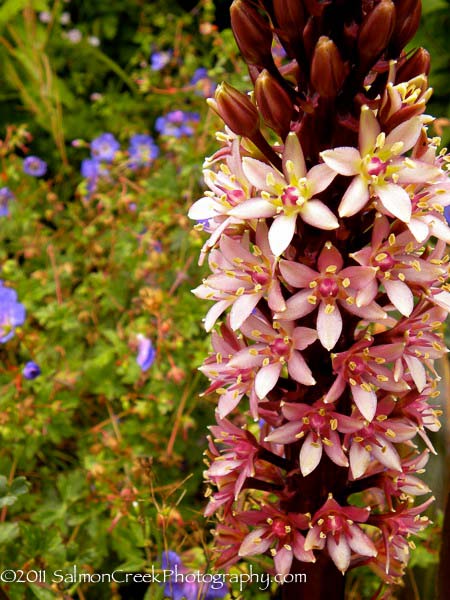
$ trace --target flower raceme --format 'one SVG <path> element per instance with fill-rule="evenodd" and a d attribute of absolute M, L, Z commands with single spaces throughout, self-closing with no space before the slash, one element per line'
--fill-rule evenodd
<path fill-rule="evenodd" d="M 202 249 L 200 263 L 208 254 L 210 273 L 194 291 L 196 297 L 214 302 L 205 319 L 205 328 L 212 333 L 213 352 L 200 369 L 212 382 L 204 394 L 218 394 L 217 421 L 207 453 L 208 517 L 216 513 L 221 520 L 214 533 L 219 565 L 228 567 L 243 557 L 265 554 L 279 573 L 288 573 L 298 562 L 313 563 L 321 552 L 342 572 L 364 564 L 390 584 L 401 578 L 409 556 L 409 537 L 427 525 L 429 518 L 420 516 L 433 498 L 414 508 L 414 497 L 430 493 L 420 476 L 434 448 L 426 432 L 440 429 L 436 361 L 447 353 L 441 330 L 450 308 L 449 266 L 446 248 L 450 234 L 444 211 L 450 204 L 449 157 L 427 130 L 433 118 L 423 115 L 431 93 L 427 86 L 428 55 L 422 49 L 407 57 L 391 36 L 398 35 L 405 44 L 418 19 L 415 8 L 408 32 L 392 16 L 404 9 L 403 2 L 384 2 L 362 7 L 363 19 L 355 15 L 355 57 L 348 59 L 354 39 L 342 21 L 342 48 L 333 39 L 327 23 L 340 22 L 333 3 L 273 1 L 269 17 L 245 0 L 234 0 L 231 21 L 255 87 L 255 96 L 246 96 L 227 85 L 219 87 L 213 107 L 227 125 L 216 137 L 223 145 L 205 164 L 204 181 L 208 189 L 188 213 L 209 236 Z M 271 54 L 273 26 L 287 56 L 279 71 Z M 320 20 L 317 44 L 307 26 L 309 12 L 330 17 Z M 296 61 L 305 49 L 304 60 L 311 56 L 311 80 Z M 392 23 L 378 36 L 377 23 Z M 318 69 L 327 57 L 330 63 L 325 70 Z"/>

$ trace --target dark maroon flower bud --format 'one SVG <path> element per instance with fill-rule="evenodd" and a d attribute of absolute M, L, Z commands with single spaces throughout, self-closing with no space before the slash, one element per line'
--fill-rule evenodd
<path fill-rule="evenodd" d="M 377 61 L 382 54 L 386 49 L 392 36 L 394 30 L 396 14 L 394 3 L 390 0 L 382 0 L 367 16 L 362 23 L 358 38 L 359 70 L 363 73 L 370 69 Z"/>
<path fill-rule="evenodd" d="M 308 62 L 311 62 L 314 50 L 320 36 L 320 30 L 318 22 L 316 18 L 310 17 L 308 20 L 303 32 L 303 38 L 304 46 Z"/>
<path fill-rule="evenodd" d="M 311 82 L 316 91 L 324 98 L 335 98 L 342 87 L 346 76 L 346 70 L 338 49 L 336 45 L 332 40 L 325 36 L 321 36 L 318 41 L 313 54 L 311 69 Z"/>
<path fill-rule="evenodd" d="M 276 31 L 280 40 L 291 52 L 302 43 L 302 34 L 306 21 L 305 11 L 300 1 L 284 0 L 273 0 L 273 10 L 276 23 Z"/>
<path fill-rule="evenodd" d="M 303 0 L 303 3 L 307 12 L 314 16 L 321 16 L 326 6 L 331 3 L 331 0 Z"/>
<path fill-rule="evenodd" d="M 415 34 L 420 24 L 421 12 L 421 1 L 417 2 L 410 2 L 410 4 L 415 4 L 410 12 L 404 14 L 404 18 L 402 18 L 398 15 L 392 39 L 392 54 L 395 56 L 399 54 L 401 50 L 405 47 Z"/>
<path fill-rule="evenodd" d="M 407 59 L 401 65 L 398 69 L 396 75 L 396 83 L 399 83 L 407 81 L 419 75 L 423 74 L 428 76 L 430 69 L 430 55 L 426 49 L 420 47 Z"/>
<path fill-rule="evenodd" d="M 209 105 L 222 119 L 227 126 L 236 134 L 251 138 L 255 133 L 259 131 L 259 115 L 256 108 L 247 95 L 243 94 L 233 87 L 224 82 L 219 85 L 215 93 L 215 99 L 210 99 L 207 101 Z"/>
<path fill-rule="evenodd" d="M 294 107 L 291 99 L 288 93 L 276 79 L 265 69 L 259 76 L 255 85 L 255 97 L 258 108 L 266 124 L 284 139 L 289 134 L 291 119 L 294 112 Z"/>
<path fill-rule="evenodd" d="M 243 0 L 234 0 L 230 8 L 231 22 L 233 33 L 240 51 L 244 59 L 247 63 L 261 66 L 271 69 L 273 66 L 273 60 L 271 51 L 273 35 L 269 21 L 251 4 Z"/>

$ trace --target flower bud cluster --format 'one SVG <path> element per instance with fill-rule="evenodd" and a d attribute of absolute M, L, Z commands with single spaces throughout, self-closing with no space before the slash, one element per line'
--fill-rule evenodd
<path fill-rule="evenodd" d="M 274 0 L 270 2 L 235 0 L 231 10 L 233 31 L 256 88 L 252 98 L 225 85 L 218 88 L 214 107 L 227 126 L 218 136 L 223 147 L 205 163 L 204 179 L 208 189 L 189 214 L 208 235 L 201 258 L 208 256 L 211 273 L 193 293 L 213 303 L 204 322 L 208 331 L 221 323 L 212 334 L 213 351 L 201 369 L 212 383 L 206 392 L 218 394 L 217 423 L 211 430 L 206 477 L 209 483 L 207 516 L 217 513 L 216 543 L 221 567 L 260 553 L 273 557 L 276 573 L 290 573 L 294 561 L 315 562 L 319 553 L 326 553 L 340 572 L 365 563 L 389 583 L 401 578 L 412 543 L 408 538 L 428 524 L 428 517 L 420 516 L 434 498 L 415 506 L 415 498 L 431 492 L 419 477 L 434 449 L 427 433 L 439 430 L 438 379 L 435 362 L 447 353 L 441 329 L 450 309 L 449 262 L 446 250 L 450 234 L 443 212 L 450 203 L 449 157 L 427 130 L 433 118 L 423 115 L 431 93 L 426 82 L 430 57 L 422 48 L 409 56 L 402 50 L 419 25 L 420 2 L 409 0 L 351 3 L 334 0 Z M 276 68 L 270 50 L 275 35 L 286 51 L 286 64 Z"/>

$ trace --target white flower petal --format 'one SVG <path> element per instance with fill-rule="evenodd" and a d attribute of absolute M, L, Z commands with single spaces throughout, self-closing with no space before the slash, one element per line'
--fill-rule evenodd
<path fill-rule="evenodd" d="M 319 339 L 321 343 L 327 350 L 331 350 L 336 344 L 342 332 L 342 318 L 339 310 L 336 304 L 334 305 L 326 305 L 325 302 L 321 302 L 318 313 L 317 322 L 317 330 Z M 331 307 L 333 310 L 329 312 Z"/>
<path fill-rule="evenodd" d="M 273 177 L 276 183 L 286 186 L 286 182 L 279 172 L 269 165 L 256 159 L 249 157 L 244 157 L 242 161 L 243 169 L 245 175 L 249 181 L 256 189 L 271 192 L 273 187 L 267 184 L 267 177 L 269 174 L 269 178 Z"/>
<path fill-rule="evenodd" d="M 250 219 L 257 218 L 267 218 L 276 214 L 276 209 L 273 204 L 261 198 L 253 198 L 243 202 L 229 211 L 229 214 L 234 217 Z"/>
<path fill-rule="evenodd" d="M 400 280 L 385 279 L 383 282 L 387 294 L 390 300 L 401 314 L 407 317 L 410 316 L 414 308 L 414 297 L 408 285 Z"/>
<path fill-rule="evenodd" d="M 326 230 L 333 230 L 339 228 L 339 223 L 336 217 L 330 209 L 323 203 L 321 201 L 312 199 L 305 203 L 300 212 L 301 218 L 307 223 L 319 229 Z"/>
<path fill-rule="evenodd" d="M 342 217 L 347 217 L 352 216 L 360 211 L 369 201 L 369 193 L 367 184 L 362 176 L 357 176 L 352 181 L 346 191 L 342 199 L 338 209 L 339 215 Z"/>
<path fill-rule="evenodd" d="M 350 563 L 351 553 L 350 548 L 348 544 L 344 535 L 340 535 L 339 544 L 332 535 L 328 535 L 327 541 L 327 545 L 328 553 L 338 569 L 340 571 L 344 573 L 348 568 Z"/>
<path fill-rule="evenodd" d="M 305 163 L 304 156 L 301 146 L 297 136 L 294 132 L 290 132 L 287 136 L 283 155 L 283 167 L 287 178 L 290 178 L 286 168 L 286 162 L 291 161 L 293 165 L 293 173 L 297 178 L 301 178 L 305 177 L 307 171 Z"/>
<path fill-rule="evenodd" d="M 337 173 L 348 176 L 355 175 L 358 173 L 361 160 L 361 156 L 358 150 L 352 147 L 339 147 L 334 149 L 323 151 L 320 155 L 324 161 L 331 169 Z"/>
<path fill-rule="evenodd" d="M 268 233 L 270 248 L 275 256 L 279 256 L 284 252 L 291 242 L 295 232 L 296 220 L 296 214 L 288 216 L 282 215 L 275 218 L 269 230 L 269 235 Z"/>
<path fill-rule="evenodd" d="M 410 222 L 412 209 L 411 200 L 407 192 L 398 185 L 390 183 L 386 183 L 379 186 L 373 186 L 374 191 L 378 196 L 382 204 L 389 213 L 406 223 Z"/>
<path fill-rule="evenodd" d="M 322 443 L 320 439 L 316 442 L 314 440 L 314 435 L 311 431 L 304 441 L 301 448 L 299 457 L 300 467 L 303 476 L 305 477 L 315 470 L 321 460 L 323 449 Z"/>
<path fill-rule="evenodd" d="M 273 363 L 261 368 L 258 372 L 255 378 L 255 390 L 258 398 L 263 399 L 275 386 L 279 378 L 281 370 L 281 363 Z"/>

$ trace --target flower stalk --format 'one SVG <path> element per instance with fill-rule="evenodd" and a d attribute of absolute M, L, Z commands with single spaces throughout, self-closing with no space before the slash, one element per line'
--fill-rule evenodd
<path fill-rule="evenodd" d="M 219 89 L 213 106 L 228 126 L 218 136 L 224 146 L 205 163 L 206 193 L 190 209 L 190 215 L 209 236 L 202 250 L 202 260 L 208 257 L 211 274 L 193 292 L 200 298 L 214 302 L 204 321 L 212 336 L 213 351 L 200 369 L 212 382 L 206 393 L 216 393 L 219 399 L 207 456 L 208 505 L 205 514 L 220 516 L 215 538 L 219 565 L 226 568 L 242 558 L 263 554 L 273 561 L 273 571 L 280 574 L 308 573 L 307 585 L 285 584 L 283 598 L 343 598 L 347 570 L 366 564 L 387 584 L 399 583 L 408 562 L 412 536 L 430 522 L 423 513 L 434 500 L 420 476 L 434 448 L 426 432 L 440 429 L 435 361 L 447 353 L 441 328 L 450 309 L 449 267 L 446 247 L 450 242 L 450 231 L 443 213 L 450 202 L 449 157 L 427 130 L 433 119 L 424 113 L 431 93 L 427 83 L 430 55 L 422 48 L 409 55 L 403 50 L 419 26 L 419 1 L 354 2 L 306 0 L 235 0 L 231 9 L 233 31 L 256 88 L 253 98 L 226 86 Z M 277 68 L 269 49 L 281 44 L 285 62 Z"/>

